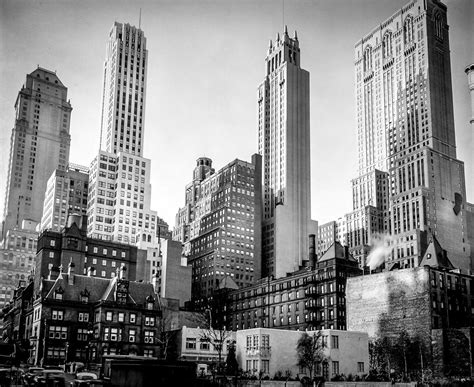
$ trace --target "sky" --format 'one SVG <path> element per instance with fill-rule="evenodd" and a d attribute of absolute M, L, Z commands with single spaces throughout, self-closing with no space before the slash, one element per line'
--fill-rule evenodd
<path fill-rule="evenodd" d="M 173 227 L 178 209 L 184 205 L 185 185 L 191 181 L 196 159 L 202 156 L 210 157 L 216 170 L 237 158 L 248 161 L 257 150 L 257 88 L 265 76 L 265 58 L 270 40 L 287 25 L 291 37 L 297 29 L 301 52 L 301 66 L 310 73 L 311 156 L 312 218 L 322 223 L 336 219 L 352 209 L 351 179 L 357 176 L 357 159 L 354 90 L 354 47 L 356 42 L 406 4 L 407 0 L 222 0 L 185 1 L 36 0 L 0 0 L 0 205 L 3 210 L 11 131 L 14 125 L 14 103 L 27 75 L 38 66 L 55 71 L 66 87 L 73 108 L 70 127 L 71 141 L 70 162 L 88 166 L 99 149 L 100 121 L 103 66 L 107 36 L 115 20 L 138 26 L 141 7 L 141 26 L 147 39 L 148 64 L 144 143 L 144 157 L 151 158 L 152 208 Z M 467 200 L 474 203 L 474 142 L 469 120 L 471 116 L 469 93 L 464 68 L 474 61 L 474 2 L 470 0 L 445 0 L 448 10 L 456 135 L 458 158 L 465 162 Z"/>

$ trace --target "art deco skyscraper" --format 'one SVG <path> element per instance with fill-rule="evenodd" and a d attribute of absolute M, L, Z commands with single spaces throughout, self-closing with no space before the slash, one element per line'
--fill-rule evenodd
<path fill-rule="evenodd" d="M 152 240 L 157 232 L 157 213 L 150 209 L 151 192 L 150 175 L 150 160 L 142 157 L 143 143 L 147 61 L 146 39 L 141 29 L 125 24 L 115 23 L 111 30 L 107 44 L 104 74 L 101 139 L 101 148 L 105 144 L 105 150 L 100 150 L 98 156 L 92 161 L 90 169 L 88 207 L 88 235 L 97 238 L 127 243 L 135 243 L 139 240 Z"/>
<path fill-rule="evenodd" d="M 67 99 L 67 89 L 54 72 L 39 67 L 27 76 L 25 85 L 21 88 L 15 103 L 15 123 L 11 137 L 9 162 L 7 178 L 2 240 L 6 235 L 8 230 L 21 227 L 23 220 L 33 221 L 39 223 L 42 217 L 43 203 L 47 182 L 54 169 L 65 170 L 68 163 L 70 143 L 70 136 L 69 132 L 72 107 Z"/>
<path fill-rule="evenodd" d="M 263 161 L 263 178 L 262 187 L 263 203 L 262 274 L 280 277 L 299 268 L 308 257 L 309 241 L 309 234 L 317 234 L 317 223 L 311 219 L 310 152 L 310 103 L 309 73 L 300 67 L 300 50 L 297 35 L 290 39 L 286 27 L 283 36 L 278 35 L 274 44 L 271 40 L 266 59 L 266 77 L 258 89 L 258 149 Z"/>
<path fill-rule="evenodd" d="M 356 101 L 359 175 L 354 185 L 357 189 L 357 208 L 376 208 L 377 212 L 365 211 L 367 217 L 361 221 L 358 228 L 348 222 L 348 229 L 355 234 L 379 222 L 378 230 L 392 234 L 395 249 L 388 266 L 396 263 L 401 267 L 417 267 L 432 235 L 436 236 L 443 248 L 447 250 L 453 264 L 462 269 L 470 269 L 470 246 L 467 239 L 465 205 L 466 199 L 463 163 L 456 159 L 456 151 L 451 76 L 449 38 L 446 6 L 438 0 L 413 0 L 388 19 L 379 24 L 355 45 Z"/>
<path fill-rule="evenodd" d="M 115 23 L 110 32 L 106 50 L 106 59 L 104 65 L 104 76 L 102 110 L 101 137 L 101 148 L 105 144 L 105 150 L 110 153 L 117 153 L 122 151 L 134 155 L 142 156 L 144 128 L 144 123 L 148 50 L 146 48 L 146 39 L 142 30 L 128 24 Z"/>

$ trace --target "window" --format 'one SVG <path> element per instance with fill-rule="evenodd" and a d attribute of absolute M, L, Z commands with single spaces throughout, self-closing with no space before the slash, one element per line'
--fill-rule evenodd
<path fill-rule="evenodd" d="M 103 340 L 106 341 L 110 340 L 109 339 L 110 332 L 110 328 L 109 327 L 105 327 L 104 330 Z"/>
<path fill-rule="evenodd" d="M 144 334 L 144 342 L 146 343 L 153 344 L 154 342 L 154 331 L 145 331 Z"/>
<path fill-rule="evenodd" d="M 49 252 L 49 258 L 54 258 L 54 252 Z"/>
<path fill-rule="evenodd" d="M 130 313 L 129 320 L 130 323 L 136 323 L 136 314 L 134 313 Z"/>
<path fill-rule="evenodd" d="M 78 321 L 83 322 L 88 322 L 89 320 L 89 313 L 79 312 L 78 317 Z"/>
<path fill-rule="evenodd" d="M 125 313 L 121 312 L 119 312 L 118 315 L 118 321 L 120 322 L 124 322 L 125 320 Z"/>
<path fill-rule="evenodd" d="M 122 330 L 117 328 L 110 328 L 110 340 L 113 341 L 121 341 L 121 334 Z"/>
<path fill-rule="evenodd" d="M 210 349 L 210 345 L 209 341 L 207 341 L 204 339 L 202 339 L 200 345 L 200 349 L 202 350 L 209 351 Z"/>
<path fill-rule="evenodd" d="M 63 299 L 63 295 L 62 292 L 56 291 L 55 294 L 55 299 L 57 300 L 61 300 Z"/>
<path fill-rule="evenodd" d="M 64 311 L 56 310 L 52 310 L 52 319 L 55 320 L 63 320 L 64 315 Z"/>
<path fill-rule="evenodd" d="M 87 341 L 88 339 L 88 333 L 87 329 L 79 328 L 77 331 L 77 340 L 80 341 Z"/>
<path fill-rule="evenodd" d="M 266 374 L 270 373 L 269 372 L 269 360 L 262 360 L 261 363 L 261 371 Z"/>
<path fill-rule="evenodd" d="M 358 362 L 357 365 L 357 369 L 358 371 L 356 372 L 360 373 L 364 373 L 364 362 Z"/>
<path fill-rule="evenodd" d="M 59 326 L 50 326 L 49 329 L 49 338 L 52 339 L 60 339 L 64 340 L 67 339 L 67 327 Z"/>
<path fill-rule="evenodd" d="M 145 317 L 145 326 L 154 326 L 155 324 L 155 318 L 153 317 Z"/>
<path fill-rule="evenodd" d="M 332 348 L 336 349 L 339 348 L 339 343 L 338 336 L 333 335 L 331 336 L 332 340 Z"/>
<path fill-rule="evenodd" d="M 144 349 L 144 356 L 147 357 L 153 357 L 154 353 L 155 352 L 151 349 Z"/>
<path fill-rule="evenodd" d="M 196 338 L 186 338 L 186 349 L 196 349 Z"/>
<path fill-rule="evenodd" d="M 338 375 L 339 373 L 339 362 L 337 361 L 332 361 L 332 374 L 334 375 Z"/>
<path fill-rule="evenodd" d="M 130 329 L 129 332 L 129 342 L 135 342 L 136 340 L 136 330 L 134 329 Z"/>
<path fill-rule="evenodd" d="M 112 321 L 113 319 L 113 312 L 109 311 L 107 311 L 106 314 L 106 321 Z"/>
<path fill-rule="evenodd" d="M 55 240 L 50 240 L 50 245 L 51 247 L 55 247 Z"/>

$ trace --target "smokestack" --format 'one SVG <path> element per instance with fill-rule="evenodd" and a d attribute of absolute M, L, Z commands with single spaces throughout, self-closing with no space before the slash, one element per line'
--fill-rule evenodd
<path fill-rule="evenodd" d="M 310 234 L 309 237 L 309 265 L 311 269 L 314 269 L 315 267 L 316 262 L 315 243 L 315 234 Z"/>

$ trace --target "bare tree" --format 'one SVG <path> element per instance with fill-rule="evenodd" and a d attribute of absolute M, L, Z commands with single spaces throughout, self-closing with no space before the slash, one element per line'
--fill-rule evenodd
<path fill-rule="evenodd" d="M 217 329 L 212 326 L 212 318 L 210 309 L 207 310 L 209 317 L 207 320 L 207 314 L 203 314 L 200 316 L 202 324 L 205 328 L 201 328 L 200 338 L 201 342 L 208 342 L 218 354 L 218 368 L 221 368 L 222 364 L 222 354 L 225 344 L 231 336 L 232 336 L 233 332 L 226 329 L 226 327 L 222 327 L 222 329 Z"/>
<path fill-rule="evenodd" d="M 297 352 L 298 364 L 299 366 L 307 368 L 309 372 L 309 376 L 312 381 L 313 377 L 313 373 L 315 369 L 317 364 L 321 362 L 325 359 L 324 350 L 324 346 L 321 332 L 317 330 L 312 336 L 305 332 L 303 334 L 298 341 L 297 346 Z"/>

